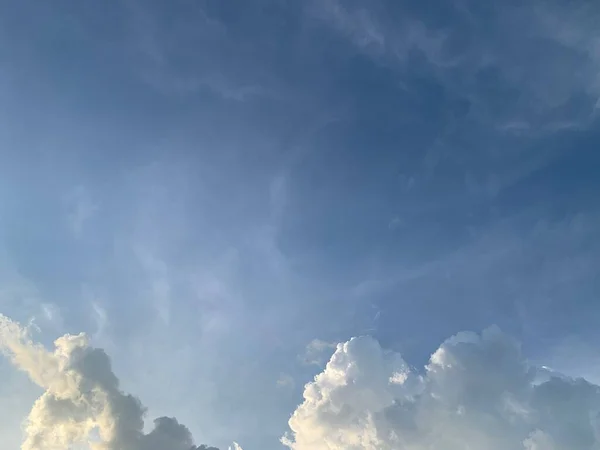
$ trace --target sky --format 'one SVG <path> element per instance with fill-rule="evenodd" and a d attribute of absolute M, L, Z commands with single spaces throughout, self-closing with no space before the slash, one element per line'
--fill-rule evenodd
<path fill-rule="evenodd" d="M 404 450 L 447 449 L 600 450 L 600 210 L 599 193 L 600 5 L 593 1 L 537 0 L 420 2 L 415 0 L 154 0 L 76 1 L 0 0 L 0 352 L 0 445 L 6 449 L 59 450 L 84 444 L 95 450 L 190 450 L 191 445 L 250 450 Z"/>

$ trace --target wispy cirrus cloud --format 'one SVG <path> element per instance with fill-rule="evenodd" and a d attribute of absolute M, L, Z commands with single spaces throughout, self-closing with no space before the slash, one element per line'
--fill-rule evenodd
<path fill-rule="evenodd" d="M 505 5 L 501 8 L 493 3 L 482 9 L 470 1 L 457 1 L 426 13 L 406 4 L 393 9 L 385 2 L 365 3 L 329 1 L 311 3 L 310 14 L 349 39 L 360 51 L 376 59 L 379 64 L 397 69 L 400 81 L 416 67 L 423 67 L 417 55 L 422 55 L 431 74 L 448 89 L 467 98 L 471 105 L 471 113 L 478 121 L 506 132 L 546 133 L 589 126 L 595 117 L 595 104 L 600 93 L 597 76 L 598 60 L 598 34 L 590 24 L 596 12 L 590 5 L 571 8 L 557 3 L 539 2 L 517 6 Z M 498 102 L 497 96 L 504 96 L 502 103 Z"/>
<path fill-rule="evenodd" d="M 100 208 L 98 204 L 94 202 L 88 190 L 83 186 L 78 186 L 64 198 L 67 205 L 67 223 L 74 236 L 78 238 L 81 236 L 84 231 L 84 227 L 89 220 L 98 212 Z"/>
<path fill-rule="evenodd" d="M 228 101 L 242 102 L 258 97 L 272 97 L 277 95 L 274 86 L 266 86 L 257 79 L 253 81 L 247 77 L 252 69 L 248 67 L 244 77 L 240 78 L 230 68 L 228 53 L 234 52 L 241 55 L 225 24 L 208 14 L 201 4 L 188 4 L 186 14 L 177 17 L 173 24 L 167 25 L 160 19 L 165 12 L 149 3 L 133 0 L 127 2 L 127 21 L 130 25 L 126 40 L 129 53 L 133 56 L 131 69 L 146 83 L 163 93 L 180 96 L 211 92 Z"/>

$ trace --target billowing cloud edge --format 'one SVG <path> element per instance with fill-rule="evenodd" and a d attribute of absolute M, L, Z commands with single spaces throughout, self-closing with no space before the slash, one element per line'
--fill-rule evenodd
<path fill-rule="evenodd" d="M 47 450 L 71 448 L 72 445 L 85 443 L 93 450 L 219 450 L 205 445 L 195 446 L 190 430 L 174 418 L 161 417 L 154 420 L 154 428 L 148 433 L 143 433 L 145 410 L 138 398 L 120 391 L 118 379 L 112 370 L 110 360 L 106 353 L 101 349 L 91 347 L 87 336 L 83 334 L 62 336 L 54 342 L 54 350 L 50 351 L 30 338 L 29 330 L 0 313 L 0 350 L 19 369 L 25 372 L 33 382 L 44 390 L 43 394 L 36 400 L 24 424 L 25 437 L 21 450 Z M 241 450 L 238 444 L 233 444 L 232 450 Z"/>
<path fill-rule="evenodd" d="M 291 450 L 422 450 L 436 448 L 455 450 L 470 448 L 489 450 L 569 450 L 600 449 L 600 387 L 585 380 L 566 377 L 544 368 L 531 365 L 523 355 L 519 343 L 495 326 L 479 334 L 468 332 L 460 333 L 446 340 L 431 356 L 427 365 L 421 371 L 409 366 L 399 353 L 383 349 L 375 339 L 367 336 L 353 338 L 337 345 L 324 370 L 305 386 L 303 402 L 294 411 L 289 421 L 290 430 L 280 441 Z M 91 347 L 85 334 L 62 336 L 56 340 L 52 352 L 31 340 L 28 329 L 0 314 L 0 350 L 45 391 L 34 404 L 25 422 L 22 450 L 58 449 L 82 442 L 87 443 L 92 450 L 218 450 L 212 447 L 194 445 L 190 430 L 173 418 L 162 417 L 155 420 L 153 429 L 148 433 L 143 432 L 145 409 L 137 398 L 120 390 L 119 381 L 112 371 L 109 358 L 103 350 Z M 238 443 L 232 443 L 229 450 L 242 450 Z"/>
<path fill-rule="evenodd" d="M 429 449 L 464 450 L 469 448 L 488 450 L 520 449 L 525 450 L 553 450 L 600 449 L 600 388 L 582 379 L 573 379 L 530 365 L 523 355 L 519 343 L 495 326 L 480 333 L 460 333 L 446 340 L 432 355 L 427 365 L 419 371 L 409 366 L 398 353 L 384 350 L 372 337 L 357 337 L 338 345 L 326 366 L 304 389 L 304 400 L 294 412 L 289 421 L 290 432 L 282 438 L 282 443 L 293 450 L 422 450 Z"/>

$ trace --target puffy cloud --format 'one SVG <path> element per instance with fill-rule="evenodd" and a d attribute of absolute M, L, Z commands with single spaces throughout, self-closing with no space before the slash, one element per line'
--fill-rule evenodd
<path fill-rule="evenodd" d="M 420 371 L 410 368 L 398 353 L 383 350 L 375 339 L 367 337 L 354 338 L 338 346 L 325 368 L 304 390 L 304 400 L 289 420 L 291 431 L 281 441 L 293 450 L 417 450 L 434 449 L 457 450 L 475 449 L 486 450 L 583 450 L 600 449 L 600 388 L 581 379 L 571 379 L 532 367 L 522 355 L 519 344 L 496 328 L 490 328 L 481 334 L 461 333 L 447 340 L 433 353 L 427 366 Z"/>
<path fill-rule="evenodd" d="M 495 327 L 480 333 L 460 333 L 448 339 L 433 353 L 424 369 L 419 371 L 409 366 L 398 353 L 382 349 L 377 341 L 369 337 L 354 338 L 338 345 L 324 370 L 305 386 L 303 403 L 298 406 L 289 421 L 291 431 L 281 441 L 292 450 L 427 450 L 441 448 L 447 450 L 600 450 L 600 387 L 581 379 L 566 378 L 544 367 L 538 368 L 530 365 L 521 353 L 519 344 Z M 108 357 L 103 350 L 91 347 L 85 334 L 63 336 L 56 340 L 54 350 L 50 351 L 30 339 L 27 329 L 0 314 L 0 350 L 45 391 L 33 406 L 26 422 L 23 450 L 59 450 L 83 442 L 93 450 L 219 450 L 205 445 L 196 446 L 189 430 L 174 418 L 162 417 L 155 420 L 153 429 L 148 433 L 143 432 L 145 409 L 137 398 L 121 391 Z M 242 450 L 235 442 L 228 450 Z"/>
<path fill-rule="evenodd" d="M 195 446 L 190 431 L 174 418 L 162 417 L 155 420 L 153 429 L 146 435 L 143 431 L 145 409 L 137 398 L 120 390 L 119 381 L 112 370 L 109 358 L 103 350 L 91 347 L 85 334 L 66 335 L 54 341 L 55 351 L 50 351 L 30 339 L 27 329 L 0 314 L 0 349 L 20 369 L 26 372 L 33 381 L 45 390 L 33 406 L 25 424 L 26 437 L 21 450 L 55 450 L 69 448 L 76 443 L 86 443 L 94 450 L 219 450 L 214 447 Z"/>

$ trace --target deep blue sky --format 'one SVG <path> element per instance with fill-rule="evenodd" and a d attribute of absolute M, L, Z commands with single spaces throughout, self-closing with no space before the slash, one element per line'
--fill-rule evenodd
<path fill-rule="evenodd" d="M 85 331 L 110 353 L 123 385 L 144 399 L 153 415 L 176 415 L 189 425 L 198 440 L 222 445 L 235 438 L 250 449 L 276 449 L 290 413 L 301 400 L 302 387 L 319 369 L 300 363 L 305 346 L 314 338 L 333 343 L 366 333 L 420 367 L 444 338 L 462 330 L 480 330 L 495 323 L 521 341 L 529 358 L 600 381 L 600 368 L 585 363 L 597 355 L 600 282 L 600 136 L 596 108 L 600 92 L 599 6 L 592 2 L 537 1 L 533 2 L 456 0 L 451 2 L 306 0 L 66 1 L 0 0 L 0 311 L 24 322 L 35 316 L 46 342 L 65 332 Z M 5 426 L 15 431 L 20 417 Z M 6 440 L 17 446 L 18 432 Z M 0 388 L 6 397 L 17 388 Z M 12 375 L 26 393 L 25 382 Z"/>

